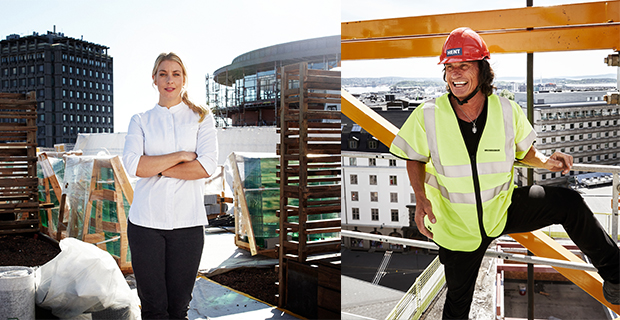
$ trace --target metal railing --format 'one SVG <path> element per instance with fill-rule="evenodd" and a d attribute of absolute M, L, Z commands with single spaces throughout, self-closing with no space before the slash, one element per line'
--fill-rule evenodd
<path fill-rule="evenodd" d="M 619 176 L 620 172 L 620 166 L 601 165 L 591 164 L 574 164 L 570 171 L 598 172 L 603 173 L 612 173 L 612 192 L 611 219 L 612 217 L 610 234 L 615 243 L 618 241 L 618 213 L 619 205 L 620 180 Z M 534 167 L 527 166 L 518 162 L 515 162 L 515 166 L 530 168 Z"/>
<path fill-rule="evenodd" d="M 495 251 L 496 250 L 487 250 L 485 256 L 507 260 L 527 263 L 547 265 L 556 267 L 597 272 L 597 269 L 591 264 L 575 262 L 532 256 Z M 372 234 L 355 231 L 346 230 L 342 230 L 340 234 L 344 237 L 348 237 L 367 240 L 384 242 L 394 244 L 398 244 L 434 250 L 438 250 L 439 248 L 435 243 L 418 240 L 408 239 L 403 238 Z"/>
<path fill-rule="evenodd" d="M 445 283 L 444 267 L 440 262 L 438 257 L 436 257 L 423 272 L 417 277 L 415 282 L 386 318 L 386 320 L 413 319 L 419 319 L 422 314 L 426 310 L 437 295 Z"/>

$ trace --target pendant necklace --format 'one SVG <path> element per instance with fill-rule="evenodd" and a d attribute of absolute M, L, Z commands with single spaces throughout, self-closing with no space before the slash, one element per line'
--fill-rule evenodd
<path fill-rule="evenodd" d="M 458 107 L 461 111 L 466 117 L 470 122 L 471 123 L 473 124 L 472 131 L 473 134 L 476 134 L 477 130 L 476 123 L 477 118 L 473 120 L 472 121 L 469 117 L 460 106 L 461 105 L 457 104 Z"/>

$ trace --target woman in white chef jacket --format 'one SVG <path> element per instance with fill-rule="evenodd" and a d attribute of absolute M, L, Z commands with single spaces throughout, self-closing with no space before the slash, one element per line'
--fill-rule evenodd
<path fill-rule="evenodd" d="M 187 81 L 187 74 L 184 64 L 178 56 L 172 52 L 160 54 L 155 62 L 152 74 L 153 82 L 159 92 L 159 102 L 150 110 L 133 116 L 130 122 L 124 148 L 123 161 L 128 173 L 140 178 L 135 187 L 133 203 L 129 212 L 127 233 L 132 257 L 132 265 L 137 283 L 137 288 L 141 303 L 143 319 L 186 319 L 204 244 L 204 225 L 208 224 L 203 200 L 204 190 L 204 180 L 214 173 L 217 165 L 217 142 L 213 116 L 208 110 L 191 102 L 184 87 Z"/>

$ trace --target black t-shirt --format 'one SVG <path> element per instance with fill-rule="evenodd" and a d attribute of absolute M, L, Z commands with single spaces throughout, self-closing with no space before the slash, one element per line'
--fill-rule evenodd
<path fill-rule="evenodd" d="M 481 113 L 475 121 L 477 130 L 475 134 L 472 131 L 473 126 L 473 122 L 468 122 L 457 117 L 461 133 L 471 159 L 473 157 L 477 154 L 476 153 L 480 140 L 482 134 L 486 123 L 487 115 L 487 111 L 488 99 L 486 99 Z M 455 114 L 456 117 L 456 111 Z"/>

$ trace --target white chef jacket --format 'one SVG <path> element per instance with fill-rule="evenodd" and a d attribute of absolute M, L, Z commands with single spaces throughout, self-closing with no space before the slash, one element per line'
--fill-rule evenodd
<path fill-rule="evenodd" d="M 175 106 L 168 108 L 157 105 L 146 112 L 134 115 L 131 119 L 126 137 L 123 155 L 123 163 L 129 175 L 135 176 L 141 155 L 161 155 L 181 151 L 189 151 L 197 153 L 197 159 L 209 175 L 214 174 L 217 166 L 217 135 L 212 114 L 207 114 L 203 121 L 199 123 L 199 116 L 195 113 L 183 102 Z M 205 179 L 185 180 L 156 175 L 148 178 L 140 178 L 135 186 L 133 202 L 130 209 L 128 218 L 133 224 L 145 227 L 168 230 L 208 224 L 204 202 Z"/>

